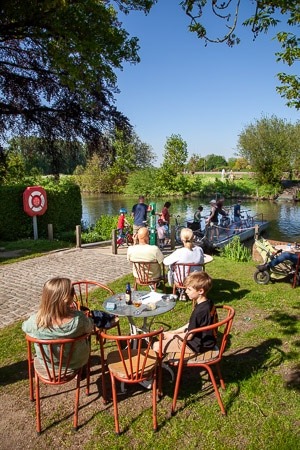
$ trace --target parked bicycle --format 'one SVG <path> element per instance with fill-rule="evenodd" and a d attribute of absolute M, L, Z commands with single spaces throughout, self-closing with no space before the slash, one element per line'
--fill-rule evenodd
<path fill-rule="evenodd" d="M 133 235 L 131 231 L 129 226 L 126 226 L 122 234 L 118 236 L 117 241 L 117 248 L 119 248 L 121 246 L 128 245 L 126 246 L 133 245 L 134 241 L 133 240 Z"/>

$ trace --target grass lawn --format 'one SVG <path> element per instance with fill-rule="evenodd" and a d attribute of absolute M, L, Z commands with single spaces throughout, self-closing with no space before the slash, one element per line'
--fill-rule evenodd
<path fill-rule="evenodd" d="M 42 390 L 44 397 L 41 404 L 43 433 L 38 438 L 35 434 L 35 407 L 29 400 L 25 344 L 20 322 L 0 331 L 0 367 L 2 416 L 0 434 L 3 438 L 0 448 L 26 448 L 25 442 L 33 449 L 59 448 L 64 449 L 126 449 L 203 449 L 208 450 L 249 449 L 292 450 L 299 448 L 300 436 L 300 360 L 299 356 L 300 340 L 300 316 L 299 287 L 293 290 L 288 282 L 259 286 L 253 280 L 254 262 L 236 263 L 217 256 L 207 269 L 214 281 L 210 297 L 214 299 L 216 304 L 228 304 L 235 308 L 236 312 L 228 348 L 221 366 L 227 389 L 221 393 L 227 413 L 226 417 L 222 416 L 216 399 L 205 374 L 191 369 L 184 373 L 175 416 L 170 417 L 173 388 L 169 373 L 165 371 L 163 383 L 164 396 L 158 404 L 158 415 L 159 431 L 155 434 L 151 431 L 152 415 L 150 392 L 142 388 L 128 388 L 127 393 L 119 395 L 120 426 L 124 433 L 118 437 L 114 434 L 113 404 L 103 405 L 101 395 L 100 369 L 97 344 L 93 342 L 92 375 L 92 392 L 90 397 L 86 397 L 82 389 L 79 416 L 80 428 L 77 433 L 72 433 L 73 392 L 68 385 L 59 389 L 60 395 L 48 396 L 48 388 Z M 174 310 L 156 319 L 171 328 L 181 325 L 187 321 L 191 312 L 191 302 L 178 302 Z M 129 275 L 109 285 L 115 291 L 123 291 L 126 281 L 133 281 Z M 121 318 L 122 332 L 128 333 L 128 319 Z M 101 295 L 95 294 L 94 306 L 99 309 L 102 302 Z"/>

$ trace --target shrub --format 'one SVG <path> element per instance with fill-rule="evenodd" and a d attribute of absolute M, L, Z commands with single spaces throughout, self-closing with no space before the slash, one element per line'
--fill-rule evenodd
<path fill-rule="evenodd" d="M 251 260 L 252 258 L 251 251 L 242 244 L 239 237 L 235 236 L 231 242 L 224 247 L 222 249 L 220 254 L 221 256 L 229 259 L 230 260 L 238 262 L 246 262 Z"/>

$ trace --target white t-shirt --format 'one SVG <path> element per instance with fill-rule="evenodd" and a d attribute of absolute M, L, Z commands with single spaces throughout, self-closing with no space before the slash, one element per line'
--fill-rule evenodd
<path fill-rule="evenodd" d="M 176 250 L 168 256 L 164 258 L 164 265 L 170 266 L 175 263 L 204 264 L 204 255 L 202 247 L 195 246 L 191 250 L 185 247 Z M 198 271 L 202 271 L 202 266 L 196 266 L 191 268 L 190 272 Z M 176 277 L 174 277 L 176 282 Z"/>

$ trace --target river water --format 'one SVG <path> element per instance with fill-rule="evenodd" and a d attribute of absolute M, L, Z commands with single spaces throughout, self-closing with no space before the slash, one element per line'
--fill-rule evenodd
<path fill-rule="evenodd" d="M 271 223 L 270 224 L 266 236 L 271 239 L 295 242 L 300 242 L 300 204 L 295 202 L 254 201 L 250 200 L 244 200 L 241 205 L 241 210 L 245 209 L 250 210 L 250 215 L 263 214 L 263 218 Z M 119 195 L 112 195 L 102 194 L 96 195 L 82 194 L 82 200 L 83 212 L 82 221 L 85 226 L 91 226 L 96 222 L 100 215 L 118 215 L 120 207 L 125 207 L 130 214 L 133 204 L 137 203 L 137 197 L 126 197 Z M 201 203 L 204 209 L 202 215 L 209 215 L 210 208 L 207 199 L 199 199 L 191 198 L 187 199 L 171 198 L 162 199 L 148 198 L 145 203 L 156 202 L 158 213 L 162 209 L 164 202 L 168 200 L 171 202 L 170 213 L 175 214 L 180 214 L 181 218 L 180 221 L 184 223 L 185 221 L 193 218 L 194 212 Z M 232 202 L 225 201 L 224 206 L 232 206 Z"/>

